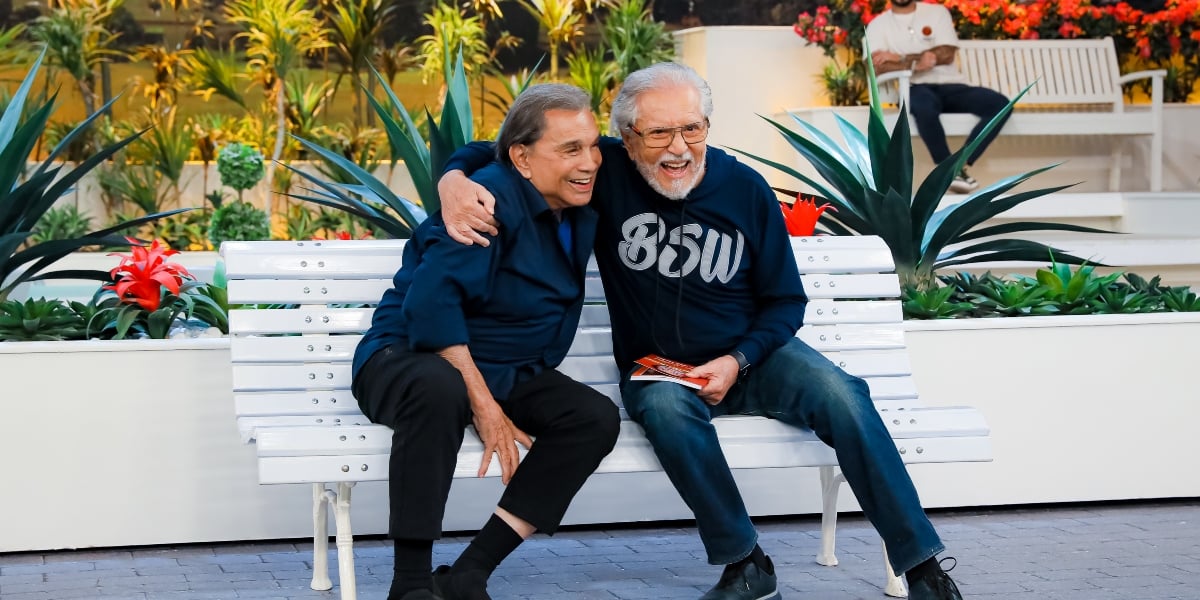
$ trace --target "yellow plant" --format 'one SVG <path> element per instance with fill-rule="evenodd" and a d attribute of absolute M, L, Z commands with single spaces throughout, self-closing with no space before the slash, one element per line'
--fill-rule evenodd
<path fill-rule="evenodd" d="M 572 46 L 576 38 L 582 35 L 582 19 L 586 12 L 593 8 L 591 2 L 585 2 L 582 10 L 577 10 L 574 0 L 518 0 L 519 4 L 537 20 L 541 29 L 546 32 L 550 53 L 550 80 L 557 80 L 559 50 L 562 45 Z"/>
<path fill-rule="evenodd" d="M 271 160 L 275 164 L 282 155 L 286 132 L 285 83 L 289 72 L 299 64 L 303 58 L 331 45 L 320 22 L 305 0 L 234 0 L 225 6 L 227 20 L 243 28 L 236 36 L 245 40 L 248 67 L 254 81 L 263 86 L 269 101 L 273 102 L 276 121 L 274 147 Z M 266 190 L 272 189 L 273 169 L 268 169 Z M 269 217 L 271 202 L 267 201 L 266 208 Z"/>
<path fill-rule="evenodd" d="M 489 50 L 481 17 L 477 15 L 468 17 L 457 7 L 440 0 L 428 14 L 424 15 L 425 22 L 434 30 L 432 34 L 420 36 L 415 41 L 419 46 L 419 55 L 423 59 L 421 71 L 423 81 L 443 79 L 448 59 L 444 51 L 448 48 L 452 53 L 461 47 L 465 71 L 468 79 L 472 78 L 482 66 L 490 61 Z"/>
<path fill-rule="evenodd" d="M 123 0 L 49 0 L 48 13 L 36 21 L 30 31 L 31 36 L 46 47 L 51 63 L 67 71 L 76 81 L 88 115 L 95 113 L 96 96 L 95 67 L 121 53 L 111 48 L 118 36 L 107 29 L 107 24 L 114 11 L 123 4 Z"/>

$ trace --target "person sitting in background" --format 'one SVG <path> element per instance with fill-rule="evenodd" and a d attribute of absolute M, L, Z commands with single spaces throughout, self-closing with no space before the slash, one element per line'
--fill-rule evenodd
<path fill-rule="evenodd" d="M 915 120 L 918 132 L 935 163 L 940 163 L 952 155 L 939 116 L 944 113 L 971 113 L 981 118 L 966 139 L 967 145 L 978 137 L 987 123 L 1004 109 L 1009 100 L 1001 94 L 988 88 L 968 85 L 964 76 L 954 65 L 958 39 L 950 12 L 943 5 L 909 0 L 891 0 L 890 9 L 880 14 L 867 25 L 866 37 L 875 71 L 880 74 L 902 70 L 912 70 L 908 110 Z M 1002 128 L 1002 122 L 976 148 L 951 184 L 950 190 L 959 193 L 968 193 L 978 188 L 978 183 L 965 168 L 974 165 Z"/>

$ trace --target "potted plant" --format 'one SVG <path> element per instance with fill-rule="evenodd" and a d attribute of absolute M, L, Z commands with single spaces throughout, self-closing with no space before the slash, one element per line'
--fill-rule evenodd
<path fill-rule="evenodd" d="M 68 171 L 58 159 L 77 137 L 81 136 L 116 99 L 110 101 L 61 138 L 45 159 L 29 173 L 23 172 L 27 157 L 33 152 L 54 108 L 56 96 L 27 108 L 26 104 L 44 56 L 44 51 L 34 62 L 0 117 L 0 301 L 6 300 L 16 287 L 22 283 L 46 279 L 84 279 L 105 280 L 109 275 L 106 271 L 80 269 L 52 271 L 48 268 L 71 252 L 90 246 L 127 246 L 131 242 L 118 233 L 189 209 L 155 213 L 73 237 L 40 241 L 32 239 L 38 224 L 59 198 L 63 197 L 88 173 L 142 135 L 142 131 L 102 148 Z"/>
<path fill-rule="evenodd" d="M 267 213 L 242 199 L 244 191 L 254 187 L 263 177 L 265 172 L 263 154 L 249 146 L 239 143 L 231 143 L 222 147 L 218 154 L 217 167 L 222 184 L 238 191 L 238 200 L 231 202 L 222 202 L 219 194 L 210 197 L 215 209 L 209 223 L 208 238 L 214 248 L 218 248 L 224 240 L 257 240 L 270 238 L 270 225 Z"/>

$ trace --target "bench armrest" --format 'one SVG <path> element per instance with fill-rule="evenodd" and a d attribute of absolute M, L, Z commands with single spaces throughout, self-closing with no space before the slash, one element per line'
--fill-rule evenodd
<path fill-rule="evenodd" d="M 909 94 L 910 82 L 913 72 L 910 70 L 893 71 L 877 76 L 876 81 L 878 86 L 895 81 L 897 86 L 898 94 L 898 101 L 900 105 L 908 106 L 909 100 Z"/>
<path fill-rule="evenodd" d="M 1165 69 L 1157 69 L 1153 70 L 1145 70 L 1126 74 L 1119 77 L 1117 81 L 1120 85 L 1141 79 L 1152 78 L 1151 104 L 1156 107 L 1161 106 L 1163 102 L 1164 86 L 1164 80 L 1167 73 Z"/>
<path fill-rule="evenodd" d="M 1140 79 L 1151 78 L 1165 78 L 1167 71 L 1164 69 L 1157 69 L 1153 70 L 1146 70 L 1130 73 L 1123 75 L 1118 78 L 1118 83 L 1123 84 Z"/>

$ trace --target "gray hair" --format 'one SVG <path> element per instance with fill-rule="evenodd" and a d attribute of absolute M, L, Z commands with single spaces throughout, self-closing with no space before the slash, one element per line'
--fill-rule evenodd
<path fill-rule="evenodd" d="M 516 145 L 529 145 L 538 141 L 543 135 L 546 123 L 545 113 L 552 110 L 582 111 L 591 112 L 590 97 L 581 89 L 572 85 L 552 83 L 532 85 L 519 95 L 512 104 L 501 126 L 496 145 L 496 156 L 503 164 L 512 166 L 509 149 Z"/>
<path fill-rule="evenodd" d="M 636 121 L 639 115 L 636 100 L 643 93 L 662 87 L 684 85 L 692 86 L 699 93 L 702 113 L 705 118 L 710 117 L 713 111 L 712 92 L 707 82 L 691 67 L 679 63 L 664 62 L 652 65 L 631 73 L 623 82 L 617 97 L 613 102 L 611 111 L 610 130 L 613 135 L 620 136 L 622 131 Z"/>

